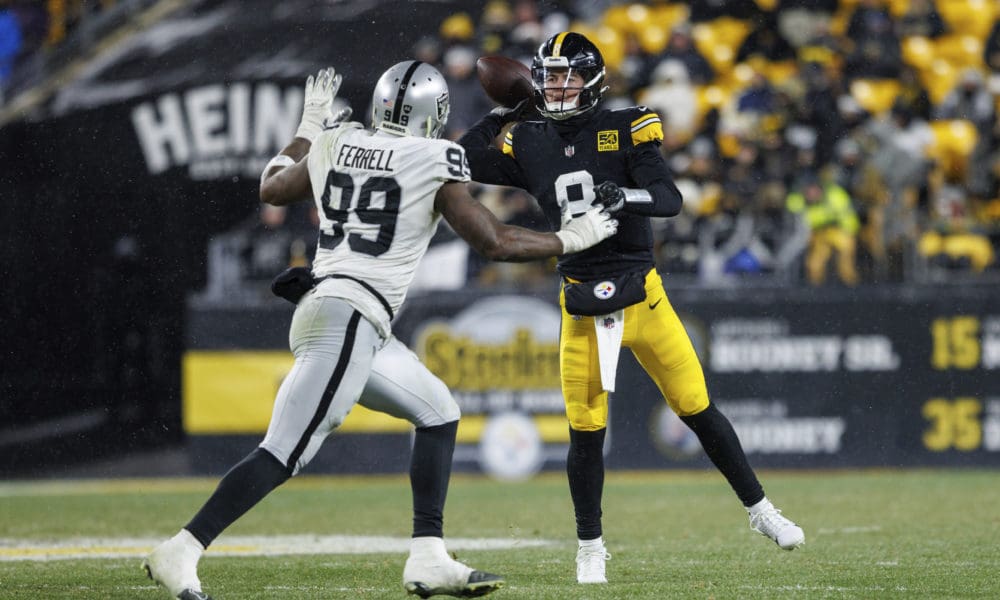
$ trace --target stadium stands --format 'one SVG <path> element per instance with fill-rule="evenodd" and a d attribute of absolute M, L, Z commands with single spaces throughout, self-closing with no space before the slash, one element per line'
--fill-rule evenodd
<path fill-rule="evenodd" d="M 613 2 L 584 6 L 516 0 L 494 0 L 478 3 L 456 3 L 456 9 L 422 45 L 441 66 L 448 50 L 459 45 L 478 55 L 500 52 L 526 62 L 533 47 L 554 30 L 571 28 L 591 37 L 603 51 L 610 70 L 608 102 L 619 107 L 652 98 L 655 87 L 662 98 L 693 98 L 693 107 L 675 133 L 668 129 L 664 152 L 678 180 L 699 190 L 705 182 L 687 171 L 693 160 L 709 161 L 721 193 L 715 202 L 699 204 L 691 222 L 693 240 L 721 209 L 750 214 L 768 199 L 788 196 L 802 173 L 815 173 L 825 180 L 846 172 L 866 172 L 865 186 L 874 179 L 886 195 L 881 202 L 867 203 L 872 194 L 859 188 L 861 177 L 838 182 L 853 200 L 861 223 L 861 240 L 901 237 L 903 263 L 924 260 L 935 220 L 932 207 L 944 184 L 962 190 L 963 212 L 995 253 L 1000 237 L 1000 132 L 996 114 L 1000 106 L 1000 78 L 995 57 L 1000 41 L 1000 6 L 994 0 L 841 0 L 830 14 L 813 10 L 811 20 L 786 21 L 785 7 L 801 4 L 768 0 L 734 3 L 740 9 L 716 14 L 698 2 Z M 81 32 L 92 40 L 110 28 L 93 24 L 148 8 L 151 0 L 25 3 L 45 12 L 41 21 L 15 2 L 6 11 L 21 10 L 26 34 L 8 82 L 6 99 L 33 84 L 53 66 L 44 64 L 66 47 L 79 51 Z M 951 102 L 958 114 L 940 115 L 946 99 L 960 93 L 967 73 L 977 72 L 992 98 L 991 115 L 971 114 L 973 103 Z M 859 270 L 861 285 L 893 280 L 920 281 L 927 269 L 884 266 Z M 664 92 L 661 65 L 669 58 L 686 67 L 690 90 Z M 993 261 L 978 261 L 975 269 L 955 263 L 954 271 L 972 271 L 981 281 L 1000 280 L 1000 270 Z M 890 50 L 885 64 L 865 64 L 868 40 L 878 38 L 878 48 Z M 739 170 L 739 155 L 751 151 L 755 157 L 746 181 L 727 179 Z M 850 140 L 857 164 L 845 164 L 835 147 Z M 863 241 L 858 247 L 858 264 L 887 259 L 870 253 Z M 800 260 L 798 273 L 781 284 L 809 285 Z M 804 30 L 786 39 L 781 32 L 789 22 L 804 23 Z M 710 285 L 693 265 L 687 275 L 692 285 Z M 537 219 L 537 207 L 529 202 L 520 205 Z M 448 134 L 452 139 L 461 134 L 457 120 Z M 661 268 L 678 263 L 663 255 Z M 755 38 L 762 30 L 769 34 L 762 44 Z M 885 220 L 883 209 L 899 218 Z M 672 247 L 659 238 L 657 248 Z M 496 194 L 484 188 L 484 199 Z M 670 109 L 661 107 L 668 122 Z"/>

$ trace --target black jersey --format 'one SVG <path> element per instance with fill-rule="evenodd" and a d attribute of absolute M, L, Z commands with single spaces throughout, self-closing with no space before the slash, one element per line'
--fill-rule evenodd
<path fill-rule="evenodd" d="M 679 203 L 680 199 L 659 149 L 663 134 L 659 116 L 644 106 L 617 110 L 599 110 L 573 118 L 571 122 L 533 121 L 518 123 L 506 136 L 502 155 L 494 148 L 487 148 L 499 131 L 499 119 L 486 117 L 459 141 L 466 148 L 474 181 L 512 186 L 526 190 L 536 198 L 552 229 L 557 230 L 571 219 L 584 213 L 595 202 L 594 186 L 608 180 L 627 188 L 646 188 L 654 183 L 667 184 Z M 559 258 L 558 270 L 564 276 L 580 280 L 590 280 L 638 270 L 647 270 L 653 266 L 652 233 L 649 216 L 672 216 L 676 211 L 667 211 L 655 201 L 641 207 L 629 207 L 616 215 L 620 225 L 615 235 L 591 248 Z"/>

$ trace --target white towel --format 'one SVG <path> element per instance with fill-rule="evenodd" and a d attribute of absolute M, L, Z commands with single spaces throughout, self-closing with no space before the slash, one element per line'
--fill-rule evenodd
<path fill-rule="evenodd" d="M 613 392 L 615 388 L 616 375 L 624 325 L 624 309 L 606 315 L 594 317 L 601 378 L 603 389 L 609 392 Z"/>

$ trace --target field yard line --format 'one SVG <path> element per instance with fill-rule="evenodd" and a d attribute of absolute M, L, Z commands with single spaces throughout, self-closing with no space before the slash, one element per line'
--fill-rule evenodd
<path fill-rule="evenodd" d="M 275 536 L 222 536 L 206 551 L 206 556 L 260 556 L 306 554 L 343 554 L 404 553 L 409 550 L 410 539 L 390 536 L 306 535 L 279 535 Z M 138 558 L 145 555 L 163 539 L 148 538 L 76 538 L 58 541 L 0 538 L 0 562 L 21 561 L 43 561 L 90 558 Z M 447 538 L 449 550 L 501 550 L 552 545 L 555 541 L 538 539 L 494 538 Z"/>
<path fill-rule="evenodd" d="M 878 525 L 872 525 L 870 526 L 850 526 L 838 528 L 821 528 L 817 530 L 817 534 L 821 535 L 840 534 L 871 533 L 882 531 L 882 527 Z"/>
<path fill-rule="evenodd" d="M 869 592 L 904 592 L 908 591 L 905 586 L 897 585 L 891 587 L 879 586 L 845 586 L 823 585 L 745 585 L 739 586 L 740 589 L 753 590 L 766 592 L 769 591 L 792 592 L 814 592 L 835 593 L 842 594 L 846 593 Z"/>

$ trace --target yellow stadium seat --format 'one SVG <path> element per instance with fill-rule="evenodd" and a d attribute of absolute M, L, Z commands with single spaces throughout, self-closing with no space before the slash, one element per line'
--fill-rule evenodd
<path fill-rule="evenodd" d="M 715 38 L 735 51 L 740 45 L 749 33 L 751 28 L 749 23 L 732 17 L 720 17 L 706 24 L 715 32 Z"/>
<path fill-rule="evenodd" d="M 923 256 L 928 258 L 943 254 L 953 259 L 965 258 L 969 260 L 971 269 L 975 272 L 981 272 L 995 262 L 995 253 L 989 239 L 983 235 L 965 232 L 954 233 L 943 235 L 935 231 L 929 231 L 920 238 L 917 247 L 919 253 Z"/>
<path fill-rule="evenodd" d="M 646 53 L 657 54 L 663 50 L 669 40 L 669 33 L 677 24 L 685 22 L 689 15 L 689 8 L 684 4 L 659 4 L 649 8 L 649 20 L 637 33 L 640 44 Z"/>
<path fill-rule="evenodd" d="M 963 178 L 966 172 L 969 156 L 977 144 L 978 135 L 974 124 L 967 120 L 936 120 L 929 123 L 935 139 L 928 151 L 929 156 L 936 160 L 946 175 L 955 178 Z"/>
<path fill-rule="evenodd" d="M 929 38 L 921 36 L 912 36 L 903 39 L 901 43 L 902 57 L 906 63 L 918 69 L 924 69 L 929 67 L 935 58 L 935 46 Z"/>
<path fill-rule="evenodd" d="M 897 19 L 906 14 L 910 6 L 910 0 L 888 0 L 888 7 L 891 15 Z"/>
<path fill-rule="evenodd" d="M 608 66 L 614 69 L 618 69 L 621 65 L 625 56 L 625 36 L 620 33 L 615 29 L 607 26 L 600 26 L 597 29 L 594 37 L 588 36 L 599 48 Z"/>
<path fill-rule="evenodd" d="M 465 41 L 471 40 L 475 32 L 475 26 L 469 14 L 464 12 L 460 12 L 452 15 L 445 19 L 441 24 L 439 30 L 440 35 L 446 39 L 455 39 Z"/>
<path fill-rule="evenodd" d="M 722 89 L 732 91 L 741 90 L 749 85 L 757 71 L 752 65 L 750 61 L 736 64 L 731 70 L 716 77 L 715 83 Z"/>
<path fill-rule="evenodd" d="M 833 15 L 830 25 L 830 29 L 832 34 L 839 37 L 845 35 L 849 21 L 857 2 L 853 0 L 846 2 L 842 0 L 839 4 L 837 9 Z"/>
<path fill-rule="evenodd" d="M 796 76 L 799 69 L 798 64 L 793 60 L 783 61 L 767 62 L 760 70 L 771 83 L 777 85 L 783 82 L 788 81 Z"/>
<path fill-rule="evenodd" d="M 721 109 L 730 98 L 730 93 L 720 85 L 711 85 L 697 86 L 695 89 L 696 94 L 697 120 L 700 125 L 706 115 L 712 108 Z"/>
<path fill-rule="evenodd" d="M 725 133 L 718 135 L 716 141 L 720 156 L 724 158 L 734 158 L 739 152 L 741 143 L 739 137 L 735 134 Z"/>
<path fill-rule="evenodd" d="M 613 28 L 620 32 L 625 33 L 630 32 L 630 25 L 627 14 L 628 6 L 623 4 L 619 4 L 608 8 L 603 15 L 602 21 L 603 25 Z"/>
<path fill-rule="evenodd" d="M 1000 9 L 997 5 L 997 0 L 937 0 L 936 5 L 938 10 L 951 32 L 971 35 L 982 41 L 986 39 L 989 34 L 994 22 L 1000 15 Z"/>
<path fill-rule="evenodd" d="M 665 4 L 660 4 L 650 7 L 651 15 L 651 22 L 659 26 L 663 26 L 669 29 L 678 23 L 687 21 L 690 11 L 689 7 L 683 3 L 667 3 Z"/>
<path fill-rule="evenodd" d="M 972 35 L 964 34 L 954 34 L 940 37 L 933 42 L 935 58 L 940 58 L 946 60 L 957 67 L 966 67 L 970 66 L 979 68 L 984 67 L 983 55 L 984 45 L 982 40 Z"/>
<path fill-rule="evenodd" d="M 692 29 L 692 35 L 697 48 L 719 74 L 724 74 L 731 69 L 739 46 L 750 31 L 750 26 L 746 22 L 730 17 L 721 17 L 712 21 L 696 24 Z"/>
<path fill-rule="evenodd" d="M 608 8 L 603 15 L 603 24 L 614 29 L 623 35 L 630 34 L 638 34 L 648 23 L 651 15 L 649 8 L 642 4 L 636 3 L 629 4 L 619 4 Z"/>
<path fill-rule="evenodd" d="M 919 74 L 921 82 L 927 90 L 933 104 L 939 104 L 944 98 L 955 86 L 958 80 L 960 74 L 960 70 L 949 62 L 943 59 L 935 59 L 928 68 L 920 70 Z"/>
<path fill-rule="evenodd" d="M 644 52 L 651 55 L 658 55 L 665 49 L 669 40 L 669 29 L 657 26 L 649 26 L 640 30 L 637 35 L 638 41 Z"/>
<path fill-rule="evenodd" d="M 851 96 L 867 111 L 873 114 L 880 114 L 890 109 L 898 96 L 900 89 L 899 81 L 887 79 L 859 79 L 851 83 L 850 90 Z"/>

